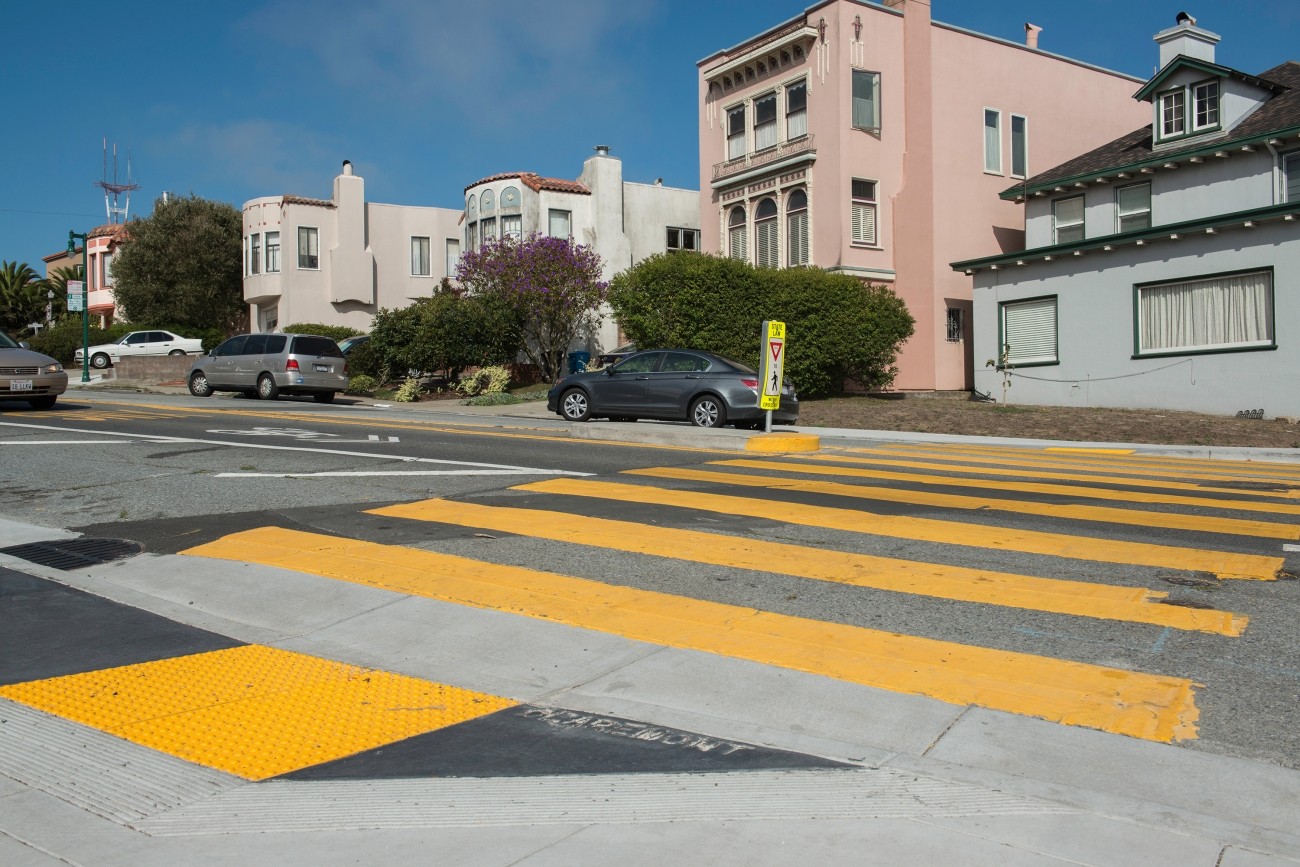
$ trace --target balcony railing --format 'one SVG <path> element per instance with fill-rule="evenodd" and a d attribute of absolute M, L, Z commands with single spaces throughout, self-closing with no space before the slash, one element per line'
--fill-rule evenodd
<path fill-rule="evenodd" d="M 744 157 L 715 164 L 712 171 L 712 179 L 716 181 L 759 167 L 805 153 L 815 153 L 814 135 L 807 135 L 800 138 L 784 142 L 766 150 L 749 154 Z"/>

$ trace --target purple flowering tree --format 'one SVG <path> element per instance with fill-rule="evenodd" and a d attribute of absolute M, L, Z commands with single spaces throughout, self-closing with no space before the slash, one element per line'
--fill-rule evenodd
<path fill-rule="evenodd" d="M 462 254 L 456 276 L 471 294 L 498 298 L 516 311 L 522 324 L 523 350 L 529 361 L 538 367 L 544 380 L 552 383 L 561 373 L 569 347 L 577 339 L 591 334 L 599 322 L 601 305 L 605 301 L 608 284 L 600 279 L 603 267 L 600 256 L 589 247 L 575 243 L 570 239 L 533 234 L 525 239 L 502 238 L 490 241 L 479 249 Z"/>

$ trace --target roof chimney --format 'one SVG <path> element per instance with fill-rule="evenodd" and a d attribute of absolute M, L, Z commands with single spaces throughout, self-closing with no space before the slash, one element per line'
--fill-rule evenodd
<path fill-rule="evenodd" d="M 1024 26 L 1025 30 L 1025 43 L 1028 48 L 1034 49 L 1038 48 L 1038 42 L 1039 34 L 1043 28 L 1034 24 L 1026 22 Z"/>
<path fill-rule="evenodd" d="M 611 150 L 610 146 L 606 145 L 597 145 L 593 148 L 599 156 L 608 156 Z"/>
<path fill-rule="evenodd" d="M 342 174 L 351 176 L 353 174 L 352 165 L 350 160 L 344 160 L 342 164 Z"/>
<path fill-rule="evenodd" d="M 1211 63 L 1215 63 L 1215 47 L 1221 39 L 1219 35 L 1197 27 L 1195 18 L 1186 12 L 1180 12 L 1176 17 L 1176 25 L 1156 34 L 1154 39 L 1159 46 L 1159 62 L 1161 70 L 1171 61 L 1181 55 Z"/>

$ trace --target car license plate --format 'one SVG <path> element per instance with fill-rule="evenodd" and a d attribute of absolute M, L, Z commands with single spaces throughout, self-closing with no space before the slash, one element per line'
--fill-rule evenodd
<path fill-rule="evenodd" d="M 321 372 L 326 373 L 330 372 L 332 368 L 327 364 L 318 364 L 320 363 L 314 365 L 314 370 L 317 372 Z"/>
<path fill-rule="evenodd" d="M 33 384 L 31 380 L 11 380 L 9 384 L 10 391 L 29 391 L 33 390 Z"/>

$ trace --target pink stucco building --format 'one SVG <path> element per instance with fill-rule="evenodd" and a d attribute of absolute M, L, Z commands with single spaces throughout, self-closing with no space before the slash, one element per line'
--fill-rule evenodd
<path fill-rule="evenodd" d="M 1040 29 L 1027 23 L 1022 44 L 932 21 L 929 0 L 828 0 L 735 47 L 699 61 L 701 204 L 701 248 L 772 267 L 818 266 L 894 287 L 918 322 L 900 357 L 895 388 L 902 390 L 958 390 L 972 387 L 974 365 L 970 335 L 971 288 L 969 278 L 950 269 L 948 262 L 1024 247 L 1024 210 L 998 196 L 1008 185 L 1150 121 L 1146 109 L 1131 98 L 1142 81 L 1037 48 Z"/>

